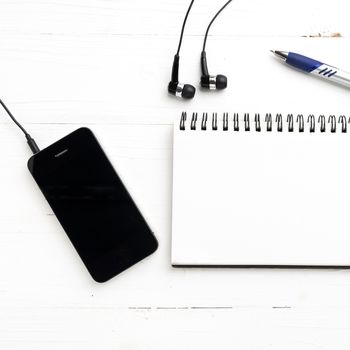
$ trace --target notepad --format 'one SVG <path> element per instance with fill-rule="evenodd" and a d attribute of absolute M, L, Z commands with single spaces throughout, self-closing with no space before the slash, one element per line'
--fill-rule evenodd
<path fill-rule="evenodd" d="M 172 241 L 172 266 L 223 266 L 244 267 L 248 266 L 267 267 L 271 266 L 288 267 L 350 267 L 350 138 L 347 117 L 342 115 L 298 114 L 238 113 L 184 113 L 174 123 L 173 184 Z"/>

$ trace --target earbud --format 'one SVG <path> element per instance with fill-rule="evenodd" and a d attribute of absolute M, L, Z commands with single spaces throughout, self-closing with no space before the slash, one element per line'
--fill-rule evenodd
<path fill-rule="evenodd" d="M 194 96 L 196 91 L 195 87 L 189 84 L 183 84 L 179 83 L 178 79 L 179 63 L 179 56 L 177 53 L 174 57 L 174 60 L 172 70 L 172 78 L 168 85 L 168 92 L 173 95 L 179 97 L 186 99 L 192 99 Z"/>
<path fill-rule="evenodd" d="M 201 56 L 201 68 L 202 74 L 200 83 L 202 88 L 206 88 L 212 90 L 221 90 L 227 88 L 227 77 L 223 75 L 219 75 L 213 76 L 209 75 L 206 56 L 206 44 L 208 36 L 209 31 L 211 26 L 218 16 L 233 0 L 228 0 L 220 9 L 215 15 L 210 22 L 207 28 L 204 38 L 203 46 Z"/>
<path fill-rule="evenodd" d="M 172 68 L 172 73 L 171 80 L 168 85 L 168 92 L 173 95 L 179 97 L 186 99 L 192 99 L 194 96 L 196 91 L 195 87 L 189 84 L 180 84 L 178 79 L 179 67 L 179 54 L 182 42 L 185 27 L 188 16 L 192 6 L 195 0 L 191 0 L 190 4 L 187 11 L 183 23 L 180 38 L 176 55 L 174 56 L 174 60 Z M 207 28 L 204 38 L 203 47 L 201 57 L 201 66 L 202 74 L 200 83 L 203 88 L 207 88 L 211 90 L 219 90 L 227 88 L 227 80 L 226 76 L 222 75 L 211 76 L 208 71 L 205 48 L 206 48 L 206 44 L 210 27 L 218 16 L 226 7 L 233 0 L 228 0 L 220 9 L 215 15 L 210 22 Z"/>
<path fill-rule="evenodd" d="M 223 75 L 219 75 L 213 76 L 209 75 L 207 64 L 206 56 L 206 52 L 202 50 L 201 57 L 201 68 L 202 72 L 201 81 L 200 83 L 203 88 L 207 88 L 211 90 L 221 90 L 226 88 L 227 86 L 227 77 Z"/>
<path fill-rule="evenodd" d="M 192 99 L 194 96 L 196 91 L 195 87 L 189 84 L 180 84 L 178 79 L 179 73 L 179 60 L 180 56 L 179 55 L 183 37 L 184 31 L 188 16 L 195 0 L 191 0 L 190 4 L 188 8 L 183 22 L 177 51 L 174 57 L 171 80 L 168 85 L 168 92 L 173 95 L 179 97 L 186 99 Z"/>
<path fill-rule="evenodd" d="M 182 84 L 178 82 L 176 82 L 170 81 L 168 87 L 168 91 L 169 93 L 178 97 L 181 97 L 185 99 L 191 99 L 194 97 L 196 89 L 195 88 L 195 87 L 189 84 Z"/>

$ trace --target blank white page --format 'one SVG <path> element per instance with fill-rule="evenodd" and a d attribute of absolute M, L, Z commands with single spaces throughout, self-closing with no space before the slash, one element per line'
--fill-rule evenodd
<path fill-rule="evenodd" d="M 221 122 L 215 132 L 211 128 L 211 116 L 208 120 L 208 130 L 201 130 L 199 117 L 196 130 L 190 130 L 190 120 L 186 121 L 186 130 L 180 130 L 178 120 L 174 126 L 173 196 L 172 265 L 219 265 L 244 266 L 248 265 L 307 266 L 350 266 L 350 172 L 349 167 L 350 133 L 342 133 L 338 123 L 336 133 L 330 133 L 328 122 L 326 132 L 321 134 L 317 122 L 315 133 L 309 133 L 309 125 L 305 122 L 305 132 L 299 132 L 294 121 L 294 132 L 288 132 L 285 115 L 283 121 L 283 132 L 277 132 L 275 120 L 272 132 L 267 132 L 263 121 L 261 132 L 243 131 L 241 120 L 240 131 L 233 131 L 231 114 L 228 131 L 223 131 Z"/>

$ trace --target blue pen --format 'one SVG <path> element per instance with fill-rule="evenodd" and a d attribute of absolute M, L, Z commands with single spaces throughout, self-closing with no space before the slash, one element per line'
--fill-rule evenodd
<path fill-rule="evenodd" d="M 327 80 L 335 83 L 350 87 L 350 74 L 337 68 L 321 62 L 299 54 L 291 52 L 279 51 L 270 51 L 280 58 L 288 64 L 294 67 L 303 71 Z"/>

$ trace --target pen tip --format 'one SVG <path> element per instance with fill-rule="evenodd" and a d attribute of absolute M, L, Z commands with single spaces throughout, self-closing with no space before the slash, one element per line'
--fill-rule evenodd
<path fill-rule="evenodd" d="M 287 60 L 288 56 L 288 52 L 284 51 L 274 50 L 270 50 L 273 54 L 285 61 Z"/>

